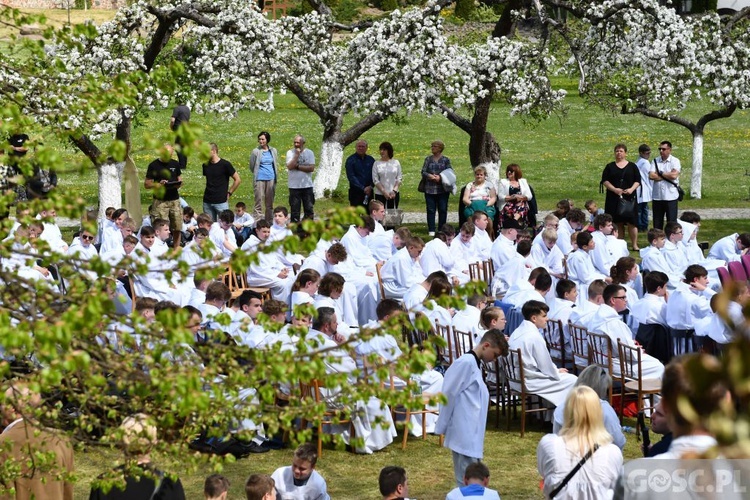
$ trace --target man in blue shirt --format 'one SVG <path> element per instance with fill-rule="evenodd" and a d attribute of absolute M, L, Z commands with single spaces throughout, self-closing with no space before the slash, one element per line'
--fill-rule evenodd
<path fill-rule="evenodd" d="M 368 143 L 362 139 L 356 142 L 356 153 L 348 157 L 345 164 L 346 174 L 350 185 L 349 190 L 349 201 L 351 206 L 359 206 L 366 204 L 365 197 L 369 201 L 372 197 L 373 180 L 372 175 L 372 170 L 375 159 L 371 156 L 367 155 Z"/>

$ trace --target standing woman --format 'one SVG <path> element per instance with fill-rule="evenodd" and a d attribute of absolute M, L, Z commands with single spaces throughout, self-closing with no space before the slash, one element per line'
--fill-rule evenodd
<path fill-rule="evenodd" d="M 635 252 L 639 250 L 637 241 L 638 233 L 637 225 L 638 221 L 637 200 L 636 190 L 639 188 L 641 180 L 640 173 L 637 166 L 626 158 L 627 148 L 624 144 L 618 144 L 614 146 L 615 161 L 606 165 L 602 174 L 601 184 L 606 188 L 605 212 L 613 217 L 613 222 L 617 225 L 620 238 L 624 238 L 624 225 L 627 224 L 632 247 Z M 624 205 L 621 200 L 630 203 Z"/>
<path fill-rule="evenodd" d="M 528 182 L 524 178 L 519 165 L 515 164 L 511 164 L 506 167 L 506 179 L 501 179 L 498 191 L 498 207 L 501 212 L 501 220 L 514 219 L 525 227 L 528 222 L 529 208 L 529 200 L 533 198 Z"/>
<path fill-rule="evenodd" d="M 390 142 L 384 142 L 379 145 L 380 159 L 374 162 L 372 173 L 373 184 L 375 187 L 375 199 L 379 200 L 388 208 L 398 208 L 400 199 L 399 190 L 402 180 L 402 174 L 400 161 L 393 159 L 393 148 Z"/>
<path fill-rule="evenodd" d="M 258 134 L 258 140 L 259 146 L 252 151 L 249 162 L 249 168 L 253 174 L 254 186 L 254 200 L 255 198 L 253 218 L 257 221 L 263 219 L 270 223 L 272 222 L 277 175 L 278 157 L 277 149 L 269 146 L 271 138 L 270 133 L 263 131 Z"/>
<path fill-rule="evenodd" d="M 548 434 L 541 439 L 537 449 L 537 463 L 538 471 L 544 480 L 544 490 L 545 498 L 552 498 L 561 499 L 596 500 L 604 498 L 612 498 L 617 480 L 622 468 L 623 460 L 620 448 L 612 443 L 613 438 L 605 427 L 600 399 L 594 390 L 587 386 L 576 386 L 570 391 L 565 403 L 563 425 L 558 435 Z M 567 477 L 582 460 L 584 464 L 571 477 Z"/>
<path fill-rule="evenodd" d="M 449 201 L 450 191 L 446 190 L 443 185 L 440 174 L 447 169 L 452 168 L 449 158 L 442 155 L 444 148 L 444 143 L 438 140 L 431 143 L 431 147 L 432 155 L 427 157 L 424 162 L 421 172 L 424 182 L 424 189 L 426 204 L 428 229 L 430 237 L 435 235 L 435 213 L 438 212 L 438 226 L 442 227 L 447 221 L 448 199 Z"/>

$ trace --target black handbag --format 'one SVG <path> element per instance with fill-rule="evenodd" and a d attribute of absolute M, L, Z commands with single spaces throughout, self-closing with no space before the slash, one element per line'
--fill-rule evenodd
<path fill-rule="evenodd" d="M 419 183 L 417 188 L 418 192 L 423 193 L 425 193 L 425 189 L 426 181 L 424 177 L 422 177 Z"/>
<path fill-rule="evenodd" d="M 631 196 L 626 198 L 627 197 L 622 196 L 619 198 L 617 206 L 614 215 L 619 219 L 626 219 L 632 217 L 636 209 L 636 200 L 635 196 Z"/>

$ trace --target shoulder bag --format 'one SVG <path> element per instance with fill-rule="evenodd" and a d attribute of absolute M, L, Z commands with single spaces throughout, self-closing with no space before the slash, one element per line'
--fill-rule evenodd
<path fill-rule="evenodd" d="M 549 498 L 552 499 L 565 487 L 572 478 L 580 469 L 599 447 L 599 445 L 595 443 L 593 450 L 589 450 L 586 454 L 568 474 L 563 480 L 550 494 Z"/>
<path fill-rule="evenodd" d="M 678 195 L 677 201 L 683 201 L 684 197 L 684 190 L 676 183 L 670 180 L 665 178 L 658 168 L 657 160 L 654 158 L 654 162 L 657 174 L 665 181 L 672 185 L 677 189 Z"/>
<path fill-rule="evenodd" d="M 632 194 L 627 197 L 621 195 L 618 201 L 614 216 L 615 215 L 618 219 L 631 219 L 636 211 L 636 207 L 637 199 L 636 195 Z M 625 168 L 623 171 L 619 187 L 622 189 L 625 175 Z"/>

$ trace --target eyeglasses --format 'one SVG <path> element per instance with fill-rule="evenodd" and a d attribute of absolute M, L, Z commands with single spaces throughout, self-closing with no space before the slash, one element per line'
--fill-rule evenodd
<path fill-rule="evenodd" d="M 80 238 L 84 240 L 91 241 L 95 240 L 94 239 L 94 236 L 86 235 L 81 235 Z"/>
<path fill-rule="evenodd" d="M 616 299 L 627 300 L 627 296 L 616 296 L 618 297 L 613 297 L 613 299 Z"/>

